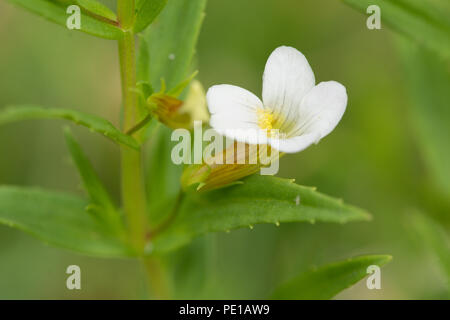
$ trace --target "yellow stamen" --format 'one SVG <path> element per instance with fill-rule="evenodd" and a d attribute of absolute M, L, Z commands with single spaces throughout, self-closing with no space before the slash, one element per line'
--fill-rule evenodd
<path fill-rule="evenodd" d="M 257 112 L 258 125 L 262 130 L 266 130 L 269 132 L 273 129 L 273 125 L 275 121 L 275 118 L 271 111 L 265 109 L 259 108 L 258 107 Z"/>

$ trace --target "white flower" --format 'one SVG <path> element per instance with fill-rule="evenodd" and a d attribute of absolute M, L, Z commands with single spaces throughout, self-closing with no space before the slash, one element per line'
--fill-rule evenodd
<path fill-rule="evenodd" d="M 242 88 L 231 85 L 216 85 L 210 88 L 207 93 L 207 102 L 211 117 L 210 124 L 218 133 L 241 142 L 254 143 L 266 143 L 282 152 L 289 153 L 299 152 L 312 144 L 317 143 L 334 129 L 343 115 L 347 104 L 347 95 L 345 87 L 336 81 L 321 82 L 316 86 L 314 74 L 307 60 L 301 52 L 291 47 L 282 46 L 276 49 L 270 56 L 266 64 L 263 79 L 262 101 L 252 93 Z M 279 130 L 279 135 L 270 134 L 271 130 Z"/>

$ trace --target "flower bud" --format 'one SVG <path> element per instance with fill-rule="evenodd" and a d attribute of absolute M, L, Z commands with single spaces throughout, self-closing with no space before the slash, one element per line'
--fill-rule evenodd
<path fill-rule="evenodd" d="M 200 81 L 196 80 L 193 80 L 189 89 L 185 102 L 182 106 L 180 110 L 181 113 L 188 113 L 191 118 L 191 127 L 194 121 L 201 121 L 205 123 L 209 122 L 210 115 L 207 108 L 206 97 L 205 91 Z"/>
<path fill-rule="evenodd" d="M 250 145 L 245 143 L 234 142 L 229 147 L 213 156 L 204 160 L 203 164 L 189 165 L 184 171 L 181 180 L 181 184 L 184 191 L 193 185 L 198 184 L 197 191 L 207 191 L 231 185 L 240 179 L 255 173 L 263 167 L 269 165 L 274 161 L 278 161 L 280 155 L 276 149 L 264 144 L 257 145 L 257 144 Z"/>
<path fill-rule="evenodd" d="M 149 105 L 153 106 L 152 113 L 163 123 L 169 127 L 174 129 L 179 128 L 188 128 L 190 124 L 190 118 L 189 114 L 185 114 L 178 112 L 183 104 L 183 101 L 164 93 L 157 93 L 151 95 L 148 99 Z"/>
<path fill-rule="evenodd" d="M 192 129 L 194 121 L 199 120 L 207 122 L 209 119 L 209 114 L 207 110 L 205 92 L 200 82 L 196 80 L 192 81 L 185 101 L 176 98 L 178 90 L 165 93 L 165 87 L 159 92 L 151 95 L 148 99 L 148 105 L 150 106 L 152 114 L 158 117 L 159 121 L 173 129 L 181 128 Z"/>

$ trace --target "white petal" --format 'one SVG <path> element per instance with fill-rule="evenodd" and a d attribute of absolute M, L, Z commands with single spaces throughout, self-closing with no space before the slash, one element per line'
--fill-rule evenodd
<path fill-rule="evenodd" d="M 275 148 L 281 152 L 288 153 L 294 153 L 299 152 L 305 149 L 315 142 L 319 139 L 318 135 L 314 133 L 310 133 L 312 134 L 307 134 L 286 139 L 270 139 L 269 143 L 270 143 L 271 147 Z"/>
<path fill-rule="evenodd" d="M 207 94 L 207 101 L 209 110 L 211 114 L 221 114 L 225 113 L 230 114 L 237 110 L 254 113 L 257 108 L 262 108 L 262 103 L 258 97 L 249 91 L 237 86 L 224 84 L 220 85 L 216 85 L 209 88 Z"/>
<path fill-rule="evenodd" d="M 294 48 L 283 46 L 274 50 L 267 61 L 263 77 L 263 98 L 264 106 L 282 115 L 286 120 L 297 116 L 298 109 L 301 102 L 306 93 L 314 87 L 315 83 L 315 79 L 314 74 L 307 60 L 303 54 Z"/>
<path fill-rule="evenodd" d="M 209 110 L 211 114 L 210 125 L 218 132 L 223 135 L 241 142 L 257 143 L 258 139 L 262 139 L 267 136 L 263 132 L 259 127 L 257 121 L 257 108 L 263 108 L 262 101 L 252 93 L 240 87 L 229 85 L 217 85 L 210 88 L 207 93 L 207 101 Z"/>
<path fill-rule="evenodd" d="M 225 129 L 219 128 L 221 129 L 214 129 L 221 135 L 231 139 L 239 142 L 243 142 L 251 144 L 267 144 L 269 139 L 266 132 L 258 128 L 251 128 L 243 129 L 239 128 L 235 129 Z"/>
<path fill-rule="evenodd" d="M 314 133 L 319 136 L 318 140 L 329 134 L 336 126 L 342 117 L 345 111 L 347 103 L 347 95 L 345 87 L 340 83 L 333 81 L 329 81 L 327 82 L 321 82 L 310 91 L 304 98 L 301 103 L 297 128 L 292 133 L 292 135 L 300 135 Z"/>

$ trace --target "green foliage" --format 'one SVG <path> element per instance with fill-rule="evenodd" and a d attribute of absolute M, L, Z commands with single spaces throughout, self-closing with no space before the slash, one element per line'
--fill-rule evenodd
<path fill-rule="evenodd" d="M 409 220 L 418 241 L 423 244 L 424 248 L 434 256 L 436 257 L 441 267 L 441 268 L 447 279 L 447 287 L 450 294 L 450 241 L 445 231 L 441 226 L 425 215 L 416 212 L 409 215 Z"/>
<path fill-rule="evenodd" d="M 449 194 L 448 147 L 444 137 L 448 137 L 448 64 L 430 53 L 417 50 L 417 46 L 427 47 L 448 57 L 449 0 L 386 0 L 382 1 L 346 0 L 361 11 L 360 31 L 363 27 L 368 4 L 381 4 L 383 30 L 354 34 L 352 50 L 344 50 L 349 46 L 333 39 L 353 28 L 352 10 L 340 11 L 342 3 L 333 0 L 325 8 L 312 1 L 286 1 L 262 0 L 256 5 L 243 1 L 238 5 L 225 1 L 212 1 L 202 48 L 202 77 L 210 84 L 218 71 L 226 78 L 238 73 L 239 81 L 257 89 L 263 63 L 272 49 L 281 44 L 287 43 L 304 51 L 321 73 L 330 71 L 345 81 L 352 102 L 345 118 L 328 142 L 288 160 L 283 168 L 283 175 L 297 176 L 304 183 L 313 181 L 334 194 L 359 201 L 376 213 L 376 225 L 337 226 L 321 225 L 314 227 L 296 224 L 278 228 L 272 225 L 255 227 L 255 231 L 237 232 L 224 238 L 213 233 L 200 237 L 180 250 L 161 257 L 168 258 L 175 298 L 209 297 L 222 298 L 252 298 L 260 296 L 273 284 L 274 277 L 283 279 L 291 266 L 304 264 L 339 251 L 390 248 L 396 251 L 397 267 L 392 270 L 395 279 L 382 292 L 384 298 L 441 297 L 436 290 L 436 275 L 424 265 L 415 263 L 416 256 L 411 243 L 404 238 L 404 221 L 396 215 L 407 206 L 431 206 L 425 210 L 434 216 L 448 212 L 438 196 L 422 181 L 416 151 L 422 152 L 429 170 L 443 193 Z M 80 147 L 70 135 L 65 138 L 91 199 L 83 200 L 73 196 L 36 189 L 0 187 L 0 221 L 28 231 L 46 242 L 92 255 L 122 257 L 130 254 L 120 240 L 112 239 L 112 232 L 104 223 L 103 211 L 94 211 L 92 206 L 115 207 Z M 227 231 L 221 224 L 235 228 L 268 222 L 306 216 L 308 222 L 313 213 L 333 211 L 334 206 L 323 209 L 311 203 L 318 194 L 309 189 L 291 184 L 293 190 L 300 189 L 308 195 L 300 198 L 300 207 L 309 199 L 306 208 L 292 208 L 294 192 L 276 193 L 269 184 L 260 191 L 256 186 L 247 198 L 241 199 L 236 191 L 249 186 L 242 185 L 204 194 L 188 193 L 174 224 L 152 238 L 155 252 L 178 247 L 201 234 L 212 231 Z M 2 69 L 2 103 L 39 97 L 46 99 L 45 83 L 57 92 L 56 100 L 79 83 L 76 71 L 92 67 L 93 60 L 81 56 L 70 36 L 57 39 L 61 51 L 54 50 L 52 36 L 38 31 L 30 38 L 24 30 L 47 30 L 33 19 L 15 18 L 15 9 L 11 19 L 22 26 L 8 24 L 1 35 L 6 49 L 1 51 L 7 62 Z M 191 62 L 203 14 L 200 9 L 204 0 L 171 0 L 158 21 L 141 34 L 136 89 L 144 98 L 158 89 L 162 76 L 172 89 L 194 69 Z M 32 246 L 14 233 L 2 232 L 0 268 L 6 276 L 0 279 L 0 298 L 52 298 L 65 292 L 58 276 L 47 279 L 49 290 L 41 290 L 37 275 L 47 276 L 49 266 L 56 268 L 75 257 Z M 6 131 L 2 138 L 4 151 L 11 149 L 11 155 L 1 154 L 1 181 L 15 180 L 24 183 L 54 184 L 65 179 L 65 171 L 42 172 L 54 163 L 42 160 L 41 153 L 49 153 L 43 146 L 34 145 L 29 133 Z M 169 213 L 178 188 L 180 167 L 170 161 L 170 130 L 152 121 L 146 133 L 152 136 L 150 160 L 147 165 L 150 208 L 153 218 Z M 114 13 L 102 12 L 96 0 L 9 0 L 64 26 L 68 15 L 65 10 L 70 3 L 82 6 L 82 31 L 110 38 L 122 37 L 122 30 L 112 21 Z M 341 274 L 356 275 L 348 268 L 324 268 L 306 273 L 302 279 L 285 285 L 275 292 L 288 298 L 329 298 L 346 286 Z M 134 279 L 135 263 L 108 264 L 109 275 L 124 274 L 123 281 L 98 282 L 105 286 L 99 292 L 95 273 L 105 274 L 101 260 L 89 260 L 90 285 L 82 294 L 84 298 L 118 297 L 129 298 L 130 287 L 143 285 Z M 444 230 L 425 217 L 410 215 L 414 235 L 439 260 L 448 275 L 448 248 Z M 162 0 L 137 1 L 136 11 L 130 10 L 126 16 L 136 17 L 135 31 L 141 31 L 156 15 Z M 402 48 L 402 56 L 395 57 L 386 39 L 389 26 L 416 41 Z M 91 83 L 105 83 L 109 68 L 100 62 Z M 412 137 L 407 116 L 412 116 L 421 149 L 411 146 Z M 110 173 L 117 163 L 104 156 L 97 160 Z M 76 73 L 63 81 L 54 81 L 62 76 L 60 65 L 71 60 L 64 73 Z M 398 64 L 405 61 L 408 73 L 403 84 Z M 80 100 L 90 101 L 97 90 L 84 93 Z M 17 116 L 1 116 L 0 123 L 9 122 Z M 402 94 L 410 84 L 411 100 Z M 154 277 L 164 276 L 164 270 L 156 270 Z M 121 136 L 134 146 L 137 142 L 126 136 Z M 410 286 L 413 277 L 424 280 Z M 111 5 L 117 0 L 97 0 Z M 143 185 L 138 177 L 135 185 Z M 248 179 L 267 179 L 256 176 Z M 30 272 L 30 259 L 34 262 Z"/>
<path fill-rule="evenodd" d="M 405 83 L 407 84 L 411 98 L 408 102 L 409 106 L 408 110 L 411 117 L 415 133 L 420 146 L 420 151 L 424 158 L 429 171 L 439 190 L 444 196 L 450 196 L 450 148 L 448 148 L 448 137 L 450 137 L 450 110 L 449 106 L 450 96 L 450 61 L 442 61 L 436 58 L 432 52 L 418 48 L 408 41 L 399 38 L 398 45 L 405 71 Z"/>
<path fill-rule="evenodd" d="M 31 119 L 65 119 L 86 127 L 93 131 L 100 133 L 114 141 L 128 146 L 135 149 L 139 149 L 139 145 L 135 139 L 123 133 L 112 125 L 110 122 L 100 117 L 73 110 L 65 109 L 43 108 L 43 107 L 28 105 L 21 106 L 12 106 L 0 111 L 0 125 Z"/>
<path fill-rule="evenodd" d="M 177 97 L 181 95 L 184 90 L 190 85 L 191 81 L 195 78 L 198 73 L 198 71 L 194 71 L 191 75 L 182 81 L 177 85 L 171 89 L 167 91 L 167 94 L 171 96 Z"/>
<path fill-rule="evenodd" d="M 139 49 L 137 55 L 137 72 L 136 76 L 137 78 L 137 82 L 145 82 L 149 84 L 150 86 L 150 73 L 149 75 L 150 67 L 150 58 L 149 47 L 146 38 L 141 34 L 138 35 L 139 43 Z"/>
<path fill-rule="evenodd" d="M 206 0 L 180 0 L 176 1 L 169 1 L 157 20 L 157 22 L 145 31 L 144 35 L 148 49 L 150 60 L 150 82 L 156 92 L 160 84 L 160 79 L 164 78 L 168 88 L 172 88 L 187 77 L 194 53 L 197 41 L 204 15 L 204 11 L 206 4 Z M 138 66 L 138 70 L 144 66 Z M 145 47 L 139 50 L 146 50 Z"/>
<path fill-rule="evenodd" d="M 450 16 L 450 5 L 448 0 L 435 0 L 431 1 L 415 0 L 343 0 L 348 4 L 365 13 L 368 5 L 378 5 L 381 10 L 381 21 L 386 23 L 394 29 L 414 40 L 419 44 L 427 47 L 445 57 L 450 57 L 450 21 L 448 17 Z"/>
<path fill-rule="evenodd" d="M 155 90 L 160 87 L 161 78 L 164 78 L 168 88 L 172 88 L 187 78 L 204 14 L 204 9 L 206 5 L 206 0 L 180 0 L 176 1 L 169 1 L 166 6 L 153 25 L 148 28 L 141 37 L 137 64 L 138 80 L 148 81 Z M 171 159 L 171 151 L 172 145 L 170 137 L 172 131 L 160 125 L 154 132 L 149 146 L 147 180 L 147 186 L 151 215 L 157 219 L 170 211 L 170 206 L 177 194 L 180 186 L 179 181 L 183 167 L 175 165 Z M 169 56 L 175 59 L 170 60 Z"/>
<path fill-rule="evenodd" d="M 290 180 L 267 176 L 254 175 L 245 179 L 243 184 L 205 193 L 192 192 L 187 195 L 180 208 L 178 215 L 165 232 L 155 237 L 152 248 L 156 251 L 173 249 L 185 244 L 196 237 L 209 232 L 227 231 L 238 228 L 253 228 L 254 224 L 269 223 L 276 225 L 286 222 L 320 222 L 343 223 L 357 221 L 365 221 L 370 219 L 370 215 L 365 211 L 355 207 L 344 204 L 341 200 L 332 198 L 315 191 L 313 188 L 300 186 Z"/>
<path fill-rule="evenodd" d="M 70 15 L 66 13 L 67 8 L 71 3 L 62 4 L 62 3 L 49 0 L 7 0 L 10 2 L 26 9 L 53 22 L 65 27 L 67 20 Z M 115 25 L 88 15 L 85 11 L 81 11 L 81 27 L 80 31 L 96 36 L 107 39 L 120 39 L 123 34 L 122 30 Z M 84 0 L 83 3 L 91 3 L 94 1 L 86 1 Z"/>
<path fill-rule="evenodd" d="M 199 238 L 188 245 L 168 255 L 164 255 L 167 267 L 170 268 L 173 280 L 174 288 L 174 299 L 197 299 L 205 289 L 208 284 L 208 281 L 215 271 L 214 261 L 214 257 L 216 253 L 215 241 L 214 240 L 216 235 L 212 234 L 203 238 Z"/>
<path fill-rule="evenodd" d="M 170 141 L 171 130 L 163 125 L 156 123 L 157 128 L 153 130 L 151 141 L 149 145 L 147 180 L 148 201 L 150 206 L 150 214 L 156 221 L 168 214 L 180 187 L 180 178 L 183 167 L 173 163 L 171 159 L 171 150 L 174 143 Z"/>
<path fill-rule="evenodd" d="M 130 255 L 127 247 L 114 236 L 106 231 L 102 224 L 85 210 L 89 203 L 84 200 L 74 196 L 58 192 L 52 192 L 34 188 L 29 188 L 5 186 L 0 186 L 0 223 L 17 228 L 29 233 L 47 243 L 91 255 L 106 257 L 121 257 Z"/>
<path fill-rule="evenodd" d="M 136 5 L 136 18 L 134 28 L 134 32 L 137 33 L 143 31 L 148 25 L 152 23 L 154 19 L 155 19 L 167 3 L 167 0 L 137 0 Z"/>
<path fill-rule="evenodd" d="M 66 128 L 65 133 L 66 142 L 72 157 L 83 181 L 83 184 L 92 202 L 87 210 L 97 216 L 115 232 L 119 235 L 123 232 L 123 223 L 121 219 L 120 214 L 108 193 L 93 168 L 91 164 L 83 152 L 81 148 L 72 135 L 69 128 Z"/>
<path fill-rule="evenodd" d="M 116 14 L 107 7 L 101 3 L 96 0 L 76 0 L 77 4 L 89 11 L 95 14 L 113 21 L 117 21 L 117 17 Z"/>
<path fill-rule="evenodd" d="M 347 260 L 326 265 L 319 268 L 307 271 L 276 289 L 272 297 L 274 299 L 308 300 L 309 299 L 321 300 L 330 299 L 343 290 L 363 279 L 367 274 L 367 267 L 371 265 L 377 265 L 381 267 L 390 261 L 393 257 L 386 255 L 369 255 L 352 258 Z"/>

